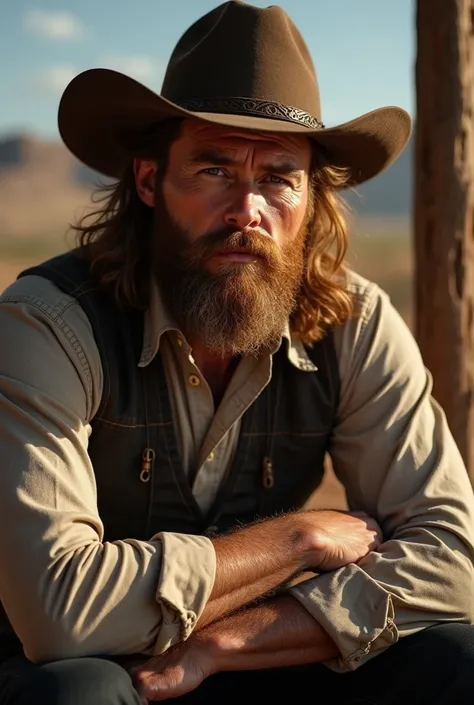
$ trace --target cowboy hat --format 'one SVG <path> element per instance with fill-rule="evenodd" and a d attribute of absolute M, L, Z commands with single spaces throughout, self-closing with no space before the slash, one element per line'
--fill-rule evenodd
<path fill-rule="evenodd" d="M 411 119 L 407 112 L 397 107 L 382 107 L 330 129 L 322 124 L 318 80 L 308 49 L 299 31 L 284 10 L 276 5 L 262 10 L 239 0 L 229 0 L 196 21 L 179 40 L 170 58 L 160 95 L 130 77 L 112 70 L 100 68 L 88 70 L 75 77 L 65 89 L 60 102 L 58 119 L 60 135 L 71 152 L 89 167 L 107 176 L 118 178 L 133 155 L 129 148 L 131 138 L 151 129 L 164 120 L 175 117 L 199 119 L 212 123 L 249 130 L 306 135 L 320 146 L 332 164 L 349 168 L 351 184 L 356 185 L 374 177 L 395 160 L 407 143 L 411 130 Z"/>

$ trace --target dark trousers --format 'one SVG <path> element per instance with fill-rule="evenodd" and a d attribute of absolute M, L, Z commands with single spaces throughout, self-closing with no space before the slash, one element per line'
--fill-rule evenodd
<path fill-rule="evenodd" d="M 474 625 L 447 624 L 430 628 L 410 637 L 406 637 L 352 673 L 337 674 L 320 665 L 262 671 L 220 673 L 208 679 L 192 694 L 170 701 L 178 705 L 226 705 L 277 704 L 294 705 L 313 702 L 323 705 L 470 705 L 474 702 Z M 108 659 L 86 658 L 34 666 L 21 656 L 3 663 L 0 667 L 0 705 L 140 705 L 140 700 L 126 671 Z"/>

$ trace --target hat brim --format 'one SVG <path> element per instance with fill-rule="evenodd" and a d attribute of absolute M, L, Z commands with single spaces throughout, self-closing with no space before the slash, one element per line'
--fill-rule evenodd
<path fill-rule="evenodd" d="M 360 184 L 382 172 L 399 156 L 409 139 L 412 127 L 410 115 L 400 107 L 386 106 L 369 112 L 348 122 L 329 128 L 311 129 L 304 125 L 277 119 L 235 114 L 194 112 L 175 104 L 128 76 L 114 70 L 98 68 L 85 71 L 74 78 L 65 89 L 59 105 L 58 124 L 61 137 L 68 149 L 82 162 L 94 170 L 108 177 L 119 178 L 125 165 L 133 156 L 129 146 L 133 137 L 172 117 L 190 118 L 247 130 L 304 135 L 322 145 L 331 164 L 350 169 L 351 185 Z"/>

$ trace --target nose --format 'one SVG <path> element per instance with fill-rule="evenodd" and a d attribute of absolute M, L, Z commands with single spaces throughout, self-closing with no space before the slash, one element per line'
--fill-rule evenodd
<path fill-rule="evenodd" d="M 225 215 L 225 224 L 240 230 L 247 228 L 255 228 L 259 226 L 261 222 L 261 217 L 258 205 L 258 196 L 247 189 L 243 192 L 240 192 L 234 199 L 231 205 Z"/>

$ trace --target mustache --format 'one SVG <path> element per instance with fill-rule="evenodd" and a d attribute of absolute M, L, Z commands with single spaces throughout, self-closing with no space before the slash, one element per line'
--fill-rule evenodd
<path fill-rule="evenodd" d="M 250 229 L 242 231 L 238 231 L 227 229 L 222 229 L 199 238 L 188 250 L 186 259 L 190 264 L 210 258 L 217 254 L 221 254 L 240 250 L 262 259 L 271 265 L 279 261 L 279 251 L 277 246 L 270 237 L 263 235 L 259 231 Z"/>

